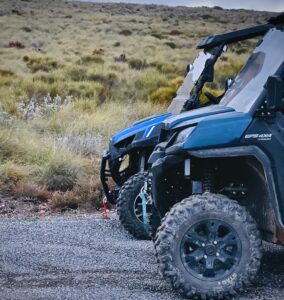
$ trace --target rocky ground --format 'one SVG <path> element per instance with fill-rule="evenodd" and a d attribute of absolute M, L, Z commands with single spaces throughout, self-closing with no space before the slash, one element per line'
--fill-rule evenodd
<path fill-rule="evenodd" d="M 158 272 L 158 266 L 155 259 L 153 246 L 151 241 L 136 241 L 122 229 L 115 215 L 111 214 L 111 220 L 105 220 L 98 214 L 76 216 L 53 216 L 27 219 L 19 218 L 1 218 L 0 223 L 0 299 L 97 299 L 150 299 L 160 300 L 181 299 L 161 277 Z M 267 247 L 257 283 L 238 298 L 243 300 L 250 299 L 284 299 L 284 250 L 272 247 Z"/>

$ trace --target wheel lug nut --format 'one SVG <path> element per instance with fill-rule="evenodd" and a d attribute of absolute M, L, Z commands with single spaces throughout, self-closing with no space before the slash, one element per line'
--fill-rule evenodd
<path fill-rule="evenodd" d="M 205 247 L 205 243 L 202 243 L 202 247 Z"/>
<path fill-rule="evenodd" d="M 204 258 L 207 259 L 207 255 L 204 255 Z"/>
<path fill-rule="evenodd" d="M 214 241 L 214 245 L 217 245 L 217 241 Z"/>
<path fill-rule="evenodd" d="M 220 255 L 217 251 L 216 256 L 218 257 Z"/>

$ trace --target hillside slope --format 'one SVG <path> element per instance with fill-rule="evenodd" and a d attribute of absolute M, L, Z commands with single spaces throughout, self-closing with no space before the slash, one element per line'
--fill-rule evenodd
<path fill-rule="evenodd" d="M 50 207 L 63 209 L 81 207 L 96 208 L 100 205 L 101 191 L 98 176 L 100 154 L 112 134 L 136 120 L 159 111 L 163 111 L 173 96 L 184 73 L 186 65 L 191 62 L 197 53 L 195 46 L 205 36 L 263 23 L 270 17 L 272 13 L 241 10 L 224 10 L 220 8 L 194 8 L 157 6 L 153 5 L 110 4 L 55 1 L 15 0 L 4 0 L 0 6 L 0 186 L 2 191 L 26 199 L 33 199 L 36 206 L 45 201 Z M 215 85 L 210 87 L 217 90 L 223 89 L 225 76 L 235 76 L 240 69 L 255 41 L 248 41 L 232 47 L 220 63 Z"/>

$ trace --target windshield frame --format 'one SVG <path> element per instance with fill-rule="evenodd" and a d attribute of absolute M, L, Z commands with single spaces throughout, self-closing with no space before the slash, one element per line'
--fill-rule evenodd
<path fill-rule="evenodd" d="M 204 51 L 200 51 L 197 56 L 184 79 L 182 84 L 177 91 L 176 96 L 172 101 L 167 110 L 167 112 L 173 114 L 173 115 L 181 113 L 186 102 L 186 101 L 190 99 L 190 94 L 194 88 L 196 84 L 203 72 L 205 68 L 207 60 L 212 58 L 213 54 Z"/>

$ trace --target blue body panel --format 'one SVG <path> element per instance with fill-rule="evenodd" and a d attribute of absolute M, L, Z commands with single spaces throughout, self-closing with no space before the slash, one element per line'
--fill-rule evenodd
<path fill-rule="evenodd" d="M 167 118 L 171 116 L 171 114 L 164 114 L 160 115 L 156 115 L 148 118 L 144 120 L 139 121 L 135 123 L 129 127 L 126 128 L 112 136 L 112 143 L 115 144 L 129 137 L 138 133 L 139 132 L 144 131 L 143 138 L 147 138 L 147 135 L 151 134 L 150 130 L 151 131 L 153 130 L 153 126 L 160 124 Z"/>
<path fill-rule="evenodd" d="M 197 125 L 191 134 L 184 143 L 183 146 L 184 149 L 191 149 L 204 148 L 216 146 L 221 146 L 238 142 L 250 124 L 252 120 L 252 116 L 248 114 L 233 111 L 231 112 L 205 117 L 202 119 L 200 119 Z"/>
<path fill-rule="evenodd" d="M 202 117 L 218 114 L 234 111 L 232 108 L 224 106 L 218 105 L 212 105 L 197 109 L 196 109 L 173 116 L 164 121 L 164 124 L 166 128 L 170 129 L 177 126 L 179 123 L 195 119 Z"/>

